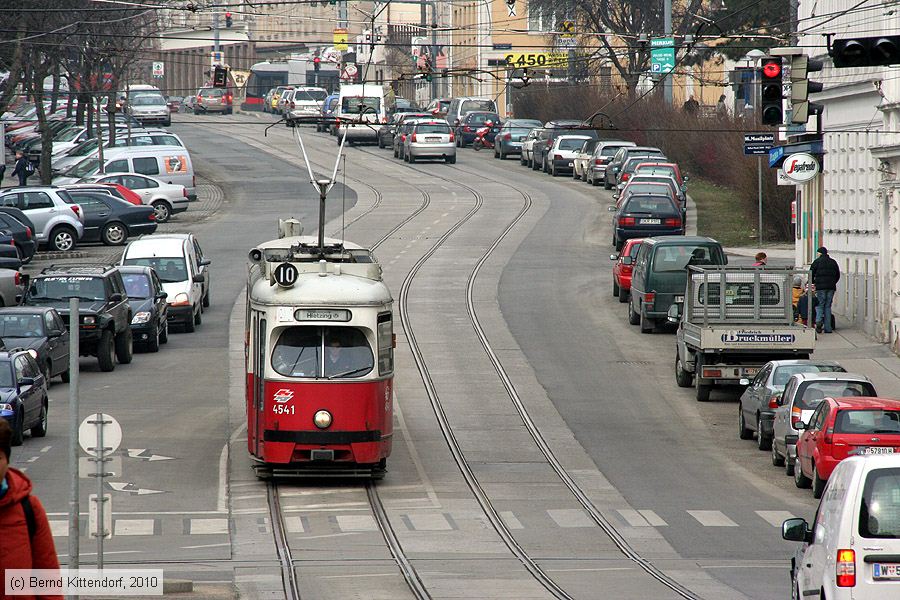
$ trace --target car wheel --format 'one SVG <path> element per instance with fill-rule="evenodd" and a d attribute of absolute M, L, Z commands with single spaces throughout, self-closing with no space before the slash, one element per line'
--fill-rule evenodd
<path fill-rule="evenodd" d="M 399 158 L 399 155 L 397 150 L 395 149 L 393 153 L 394 154 L 394 158 Z"/>
<path fill-rule="evenodd" d="M 771 461 L 773 466 L 778 467 L 783 467 L 785 463 L 784 459 L 778 452 L 774 443 L 771 446 Z"/>
<path fill-rule="evenodd" d="M 691 387 L 693 380 L 693 374 L 684 369 L 680 356 L 676 358 L 675 370 L 676 382 L 679 387 L 686 388 Z"/>
<path fill-rule="evenodd" d="M 697 383 L 696 388 L 696 400 L 700 402 L 705 402 L 709 401 L 710 394 L 712 387 L 710 384 L 703 384 Z"/>
<path fill-rule="evenodd" d="M 110 372 L 114 370 L 115 366 L 115 344 L 114 337 L 111 331 L 105 330 L 101 335 L 98 347 L 97 357 L 100 370 L 104 372 Z"/>
<path fill-rule="evenodd" d="M 207 289 L 207 291 L 202 300 L 202 307 L 209 307 L 210 305 L 210 293 L 211 293 L 210 289 Z"/>
<path fill-rule="evenodd" d="M 795 472 L 795 463 L 786 456 L 784 458 L 785 475 L 789 476 L 793 476 Z"/>
<path fill-rule="evenodd" d="M 168 120 L 164 122 L 164 126 L 167 127 L 171 126 L 171 120 Z"/>
<path fill-rule="evenodd" d="M 527 162 L 524 157 L 525 156 L 520 155 L 520 166 L 524 166 L 528 163 Z"/>
<path fill-rule="evenodd" d="M 169 332 L 167 320 L 163 325 L 163 329 L 159 336 L 159 340 L 161 344 L 166 344 L 168 341 L 168 336 Z"/>
<path fill-rule="evenodd" d="M 811 480 L 804 475 L 801 468 L 799 456 L 796 456 L 794 464 L 794 480 L 796 488 L 807 488 L 811 485 Z"/>
<path fill-rule="evenodd" d="M 573 168 L 573 173 L 572 171 L 573 179 L 575 180 L 579 180 L 581 179 L 576 169 Z"/>
<path fill-rule="evenodd" d="M 551 164 L 550 167 L 550 173 L 552 177 L 556 177 L 559 176 L 559 172 L 557 170 L 555 166 L 555 164 Z"/>
<path fill-rule="evenodd" d="M 820 499 L 824 491 L 827 481 L 827 480 L 820 478 L 818 474 L 817 468 L 814 464 L 812 475 L 812 487 L 813 497 L 816 499 Z"/>
<path fill-rule="evenodd" d="M 198 107 L 194 107 L 193 112 L 194 115 L 200 115 L 201 113 L 201 112 Z"/>
<path fill-rule="evenodd" d="M 75 248 L 77 241 L 77 234 L 75 230 L 67 226 L 58 226 L 51 232 L 50 239 L 50 246 L 54 251 L 63 252 L 71 251 Z"/>
<path fill-rule="evenodd" d="M 146 345 L 146 351 L 153 353 L 158 352 L 160 347 L 160 337 L 159 328 L 157 324 L 156 330 L 156 334 L 151 336 L 150 337 Z"/>
<path fill-rule="evenodd" d="M 202 324 L 202 310 L 199 310 L 195 313 L 194 318 L 194 325 L 198 325 Z"/>
<path fill-rule="evenodd" d="M 416 162 L 416 157 L 412 155 L 409 155 L 408 163 L 412 164 Z"/>
<path fill-rule="evenodd" d="M 382 138 L 379 135 L 378 142 L 378 146 L 380 149 L 384 149 L 385 146 Z"/>
<path fill-rule="evenodd" d="M 112 222 L 105 226 L 101 234 L 101 241 L 106 245 L 120 245 L 124 244 L 128 237 L 128 231 L 125 225 L 120 222 Z"/>
<path fill-rule="evenodd" d="M 502 147 L 498 152 L 497 158 L 502 161 L 506 159 L 506 154 L 502 151 Z"/>
<path fill-rule="evenodd" d="M 37 438 L 41 438 L 46 436 L 48 429 L 48 406 L 46 400 L 42 405 L 38 424 L 31 428 L 30 432 L 32 437 Z"/>
<path fill-rule="evenodd" d="M 763 432 L 761 420 L 761 416 L 757 416 L 757 434 L 756 432 L 757 439 L 757 446 L 760 451 L 767 451 L 771 449 L 772 445 L 772 439 L 770 436 L 763 434 Z"/>
<path fill-rule="evenodd" d="M 48 388 L 50 387 L 51 375 L 52 371 L 50 362 L 49 361 L 44 364 L 42 371 L 45 379 L 45 382 Z"/>
<path fill-rule="evenodd" d="M 187 333 L 193 333 L 196 328 L 195 321 L 195 317 L 192 311 L 192 316 L 184 321 L 184 331 Z"/>
<path fill-rule="evenodd" d="M 450 164 L 456 164 L 457 160 L 456 156 L 455 155 L 451 157 L 448 157 L 447 159 L 447 163 Z"/>
<path fill-rule="evenodd" d="M 629 301 L 628 308 L 628 318 L 629 324 L 634 325 L 639 324 L 640 320 L 640 316 L 633 308 L 633 304 Z"/>
<path fill-rule="evenodd" d="M 619 297 L 620 295 L 620 289 L 614 277 L 613 284 L 613 288 L 612 293 L 614 297 Z"/>
<path fill-rule="evenodd" d="M 529 164 L 532 170 L 539 170 L 540 168 L 540 164 L 535 161 L 533 157 L 529 160 Z"/>
<path fill-rule="evenodd" d="M 645 334 L 652 334 L 656 326 L 656 321 L 647 317 L 642 309 L 640 313 L 640 333 Z"/>
<path fill-rule="evenodd" d="M 24 439 L 24 416 L 21 412 L 25 409 L 21 409 L 15 425 L 12 427 L 11 446 L 22 446 Z"/>
<path fill-rule="evenodd" d="M 116 356 L 120 364 L 128 364 L 132 362 L 133 356 L 133 336 L 130 327 L 115 337 L 115 346 Z"/>
<path fill-rule="evenodd" d="M 157 223 L 164 223 L 168 222 L 171 216 L 171 206 L 165 201 L 161 200 L 157 200 L 150 205 L 154 208 Z"/>
<path fill-rule="evenodd" d="M 61 374 L 61 381 L 65 383 L 69 383 L 71 375 L 70 369 L 68 369 L 62 373 Z"/>
<path fill-rule="evenodd" d="M 620 287 L 619 296 L 619 302 L 622 303 L 628 302 L 628 301 L 630 297 L 630 290 L 625 290 L 621 288 Z"/>
<path fill-rule="evenodd" d="M 612 186 L 611 186 L 606 178 L 604 178 L 603 187 L 607 190 L 611 190 L 612 188 Z"/>
<path fill-rule="evenodd" d="M 746 425 L 743 408 L 741 404 L 739 404 L 738 412 L 739 412 L 738 422 L 739 434 L 739 438 L 743 440 L 747 440 L 752 439 L 753 433 Z"/>

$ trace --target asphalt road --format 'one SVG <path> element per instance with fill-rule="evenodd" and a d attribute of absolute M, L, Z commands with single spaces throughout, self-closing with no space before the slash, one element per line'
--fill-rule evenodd
<path fill-rule="evenodd" d="M 713 403 L 697 404 L 690 390 L 676 388 L 672 370 L 674 339 L 670 333 L 642 335 L 626 323 L 624 309 L 611 294 L 607 192 L 564 178 L 554 179 L 519 166 L 517 160 L 494 161 L 489 153 L 461 149 L 457 166 L 430 163 L 408 166 L 373 146 L 347 148 L 339 185 L 330 195 L 327 232 L 338 234 L 345 209 L 348 238 L 370 245 L 403 222 L 376 251 L 396 300 L 410 270 L 422 267 L 408 288 L 408 331 L 398 325 L 396 437 L 388 475 L 378 487 L 399 540 L 434 598 L 550 598 L 502 542 L 460 471 L 437 424 L 435 398 L 427 394 L 410 345 L 413 332 L 436 394 L 465 459 L 515 539 L 546 573 L 576 598 L 664 598 L 675 596 L 624 556 L 553 473 L 524 426 L 472 326 L 466 292 L 474 266 L 520 213 L 471 286 L 471 303 L 513 388 L 552 450 L 601 514 L 636 551 L 703 598 L 773 598 L 789 596 L 787 564 L 794 547 L 780 540 L 778 524 L 790 514 L 811 518 L 815 502 L 736 434 L 737 393 L 716 393 Z M 132 485 L 113 494 L 117 533 L 107 544 L 108 560 L 129 564 L 163 564 L 173 574 L 232 585 L 247 598 L 283 597 L 263 486 L 250 474 L 242 428 L 243 291 L 248 248 L 275 235 L 277 219 L 293 215 L 314 231 L 318 204 L 288 129 L 280 127 L 263 136 L 269 115 L 178 116 L 172 128 L 186 140 L 198 174 L 225 194 L 215 213 L 196 221 L 189 212 L 176 218 L 168 229 L 195 231 L 212 262 L 212 304 L 196 334 L 174 334 L 159 354 L 137 354 L 133 363 L 108 374 L 96 372 L 95 361 L 83 358 L 82 415 L 99 408 L 117 417 L 125 429 L 122 476 L 113 481 Z M 293 552 L 309 598 L 399 598 L 408 594 L 381 537 L 365 518 L 365 495 L 358 483 L 302 482 L 284 488 Z M 64 521 L 68 488 L 65 447 L 68 386 L 56 383 L 51 390 L 51 429 L 45 441 L 30 440 L 14 453 L 14 464 L 26 467 L 55 522 Z M 335 140 L 304 127 L 308 153 L 321 172 L 332 170 Z M 82 512 L 95 484 L 83 479 Z M 88 249 L 91 259 L 112 255 L 108 248 Z M 65 537 L 57 537 L 58 550 L 65 555 Z M 85 540 L 83 562 L 93 560 Z"/>

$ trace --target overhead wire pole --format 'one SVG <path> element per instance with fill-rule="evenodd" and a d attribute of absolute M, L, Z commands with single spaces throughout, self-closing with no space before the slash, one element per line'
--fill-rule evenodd
<path fill-rule="evenodd" d="M 672 77 L 674 74 L 674 65 L 672 71 L 667 71 L 662 74 L 663 79 L 663 90 L 665 103 L 672 107 L 674 102 L 673 98 Z M 672 0 L 664 0 L 664 35 L 669 38 L 672 38 Z"/>

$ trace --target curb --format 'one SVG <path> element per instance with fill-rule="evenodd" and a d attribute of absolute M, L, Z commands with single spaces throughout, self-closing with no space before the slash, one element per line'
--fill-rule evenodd
<path fill-rule="evenodd" d="M 193 583 L 191 580 L 169 579 L 164 579 L 163 584 L 163 594 L 188 593 L 193 591 Z"/>
<path fill-rule="evenodd" d="M 74 250 L 76 251 L 60 252 L 41 252 L 35 253 L 33 260 L 50 260 L 83 258 L 87 257 L 87 253 L 83 251 Z"/>

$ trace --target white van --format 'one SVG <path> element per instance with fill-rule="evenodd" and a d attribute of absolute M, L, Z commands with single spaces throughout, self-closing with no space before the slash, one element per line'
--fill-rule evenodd
<path fill-rule="evenodd" d="M 347 141 L 366 141 L 377 142 L 377 131 L 381 124 L 387 122 L 384 94 L 382 86 L 378 84 L 353 84 L 340 86 L 338 105 L 335 111 L 336 119 L 337 141 L 338 145 L 346 131 Z"/>
<path fill-rule="evenodd" d="M 186 148 L 179 146 L 155 146 L 143 148 L 130 147 L 112 148 L 104 151 L 104 173 L 137 173 L 154 177 L 167 183 L 183 185 L 187 190 L 189 201 L 197 200 L 195 176 L 190 155 Z M 53 179 L 54 186 L 75 183 L 82 179 L 99 173 L 100 162 L 98 156 L 90 156 Z"/>
<path fill-rule="evenodd" d="M 792 583 L 795 598 L 818 598 L 834 600 L 881 600 L 900 597 L 900 454 L 852 456 L 840 462 L 830 476 L 811 528 L 804 519 L 796 518 L 784 521 L 781 534 L 785 540 L 805 542 L 792 560 Z"/>
<path fill-rule="evenodd" d="M 203 307 L 209 305 L 209 274 L 207 268 L 211 261 L 204 258 L 192 234 L 171 234 L 169 235 L 152 235 L 130 242 L 124 251 L 121 261 L 121 265 L 135 265 L 152 267 L 157 273 L 167 295 L 169 325 L 181 325 L 186 332 L 194 332 L 195 326 L 201 324 Z"/>

